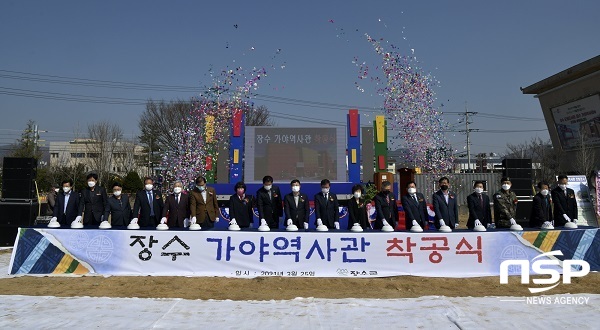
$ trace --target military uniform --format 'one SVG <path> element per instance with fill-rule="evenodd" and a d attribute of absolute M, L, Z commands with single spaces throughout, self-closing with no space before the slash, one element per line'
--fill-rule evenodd
<path fill-rule="evenodd" d="M 517 198 L 516 194 L 512 190 L 506 191 L 502 189 L 493 195 L 494 211 L 494 218 L 497 228 L 510 228 L 511 224 L 510 223 L 511 218 L 516 219 Z"/>

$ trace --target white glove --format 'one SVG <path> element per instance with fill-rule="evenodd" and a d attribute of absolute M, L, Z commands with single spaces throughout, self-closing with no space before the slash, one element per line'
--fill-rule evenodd
<path fill-rule="evenodd" d="M 195 216 L 193 218 L 192 216 L 191 223 L 192 224 L 196 224 L 197 222 L 197 220 Z"/>
<path fill-rule="evenodd" d="M 138 222 L 138 218 L 133 218 L 130 222 L 130 224 L 137 224 Z"/>
<path fill-rule="evenodd" d="M 475 226 L 480 226 L 483 224 L 479 221 L 481 220 L 476 219 L 474 223 Z"/>
<path fill-rule="evenodd" d="M 217 223 L 220 221 L 219 217 L 216 217 L 214 222 Z"/>
<path fill-rule="evenodd" d="M 459 223 L 457 222 L 455 225 L 455 229 L 457 229 L 459 227 Z"/>
<path fill-rule="evenodd" d="M 323 224 L 322 220 L 320 219 L 321 218 L 317 219 L 317 226 L 322 226 Z"/>
<path fill-rule="evenodd" d="M 167 220 L 167 218 L 166 217 L 162 217 L 160 221 L 161 224 L 166 224 Z"/>
<path fill-rule="evenodd" d="M 552 226 L 551 222 L 547 221 L 543 223 L 542 228 L 547 228 Z"/>
<path fill-rule="evenodd" d="M 577 223 L 577 219 L 572 219 L 573 224 L 574 223 Z"/>
<path fill-rule="evenodd" d="M 389 226 L 389 224 L 386 219 L 382 219 L 383 226 Z"/>
<path fill-rule="evenodd" d="M 337 221 L 333 223 L 335 224 L 334 225 L 335 229 L 339 230 L 340 228 L 339 222 Z"/>
<path fill-rule="evenodd" d="M 412 220 L 412 226 L 419 226 L 418 222 L 416 220 Z"/>
<path fill-rule="evenodd" d="M 306 222 L 302 223 L 304 224 L 304 229 L 307 230 L 308 230 L 309 224 Z"/>
<path fill-rule="evenodd" d="M 264 226 L 268 226 L 268 225 L 265 219 L 261 219 L 261 224 L 259 225 Z"/>
<path fill-rule="evenodd" d="M 82 220 L 82 216 L 77 216 L 74 221 L 76 222 L 80 222 L 81 224 Z"/>
<path fill-rule="evenodd" d="M 232 225 L 237 225 L 237 223 L 234 217 L 229 223 L 230 227 Z"/>
<path fill-rule="evenodd" d="M 569 218 L 566 214 L 563 214 L 563 218 L 568 222 L 571 222 L 570 216 Z"/>
<path fill-rule="evenodd" d="M 293 223 L 292 219 L 288 219 L 287 222 L 287 226 L 289 226 L 293 224 Z"/>
<path fill-rule="evenodd" d="M 51 222 L 57 222 L 58 218 L 57 220 L 57 217 L 52 217 L 50 221 Z"/>
<path fill-rule="evenodd" d="M 440 219 L 439 222 L 440 226 L 446 226 L 446 225 L 443 219 Z"/>
<path fill-rule="evenodd" d="M 185 228 L 189 227 L 190 223 L 190 222 L 189 218 L 185 218 L 183 222 L 184 222 L 184 228 Z"/>
<path fill-rule="evenodd" d="M 512 218 L 508 221 L 510 221 L 511 226 L 514 225 L 516 225 L 517 224 L 515 220 Z"/>

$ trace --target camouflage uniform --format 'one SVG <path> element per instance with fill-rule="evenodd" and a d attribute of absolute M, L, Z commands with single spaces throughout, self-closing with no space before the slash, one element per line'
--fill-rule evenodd
<path fill-rule="evenodd" d="M 506 191 L 502 189 L 493 195 L 494 211 L 494 218 L 497 228 L 508 228 L 511 226 L 510 221 L 511 218 L 516 219 L 517 198 L 516 194 L 512 190 Z"/>

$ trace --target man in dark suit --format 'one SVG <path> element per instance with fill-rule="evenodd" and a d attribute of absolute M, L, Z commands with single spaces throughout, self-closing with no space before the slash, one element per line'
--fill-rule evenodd
<path fill-rule="evenodd" d="M 489 196 L 487 194 L 483 193 L 484 189 L 484 185 L 483 181 L 475 181 L 474 186 L 474 192 L 467 197 L 467 201 L 469 212 L 469 216 L 467 224 L 467 228 L 472 229 L 478 225 L 482 225 L 485 227 L 492 223 L 492 219 L 491 212 Z"/>
<path fill-rule="evenodd" d="M 398 220 L 398 210 L 392 189 L 392 184 L 388 181 L 383 181 L 381 187 L 382 190 L 374 197 L 376 210 L 376 220 L 374 223 L 374 229 L 382 229 L 384 225 L 384 219 L 392 228 L 396 229 L 397 224 Z"/>
<path fill-rule="evenodd" d="M 190 213 L 192 218 L 191 223 L 198 223 L 202 229 L 210 229 L 214 227 L 214 223 L 219 222 L 219 208 L 217 200 L 217 195 L 215 189 L 207 186 L 206 179 L 202 176 L 198 176 L 195 181 L 196 187 L 190 194 Z"/>
<path fill-rule="evenodd" d="M 129 202 L 129 198 L 127 194 L 122 194 L 122 186 L 119 182 L 115 182 L 112 188 L 113 194 L 108 200 L 109 211 L 111 219 L 111 226 L 127 226 L 132 218 L 132 213 L 131 206 Z"/>
<path fill-rule="evenodd" d="M 162 211 L 164 204 L 160 191 L 154 190 L 153 179 L 147 176 L 144 180 L 144 189 L 137 192 L 133 211 L 134 221 L 138 223 L 140 227 L 153 227 L 159 225 L 159 218 L 162 213 Z"/>
<path fill-rule="evenodd" d="M 190 203 L 188 195 L 182 193 L 183 189 L 183 185 L 181 181 L 177 181 L 174 183 L 173 194 L 166 197 L 165 206 L 163 210 L 161 222 L 166 223 L 170 227 L 176 227 L 183 228 L 186 220 L 189 220 L 190 214 Z"/>
<path fill-rule="evenodd" d="M 84 226 L 92 225 L 97 226 L 103 221 L 108 221 L 108 215 L 109 211 L 108 206 L 108 197 L 105 188 L 97 185 L 98 181 L 98 175 L 95 173 L 89 173 L 86 178 L 88 187 L 81 192 L 83 200 L 84 216 L 83 215 Z"/>
<path fill-rule="evenodd" d="M 556 226 L 564 226 L 568 222 L 576 222 L 578 214 L 577 204 L 575 194 L 573 189 L 567 188 L 568 178 L 566 175 L 558 175 L 558 186 L 552 190 L 551 195 L 554 206 L 554 220 Z"/>
<path fill-rule="evenodd" d="M 295 179 L 290 182 L 292 192 L 286 195 L 284 199 L 284 208 L 287 221 L 286 225 L 294 224 L 299 228 L 308 229 L 309 217 L 310 213 L 309 202 L 307 195 L 300 192 L 300 180 Z"/>
<path fill-rule="evenodd" d="M 316 194 L 314 197 L 314 203 L 316 218 L 316 224 L 318 225 L 320 220 L 328 229 L 339 229 L 339 204 L 336 195 L 330 192 L 330 181 L 327 179 L 323 179 L 320 184 L 321 186 L 321 193 Z"/>
<path fill-rule="evenodd" d="M 75 191 L 73 189 L 73 182 L 70 178 L 66 180 L 62 181 L 62 192 L 58 193 L 53 213 L 53 220 L 59 222 L 63 226 L 70 226 L 74 220 L 81 221 L 81 215 L 83 211 L 83 207 L 80 195 Z"/>
<path fill-rule="evenodd" d="M 283 215 L 282 198 L 279 187 L 273 185 L 273 179 L 270 175 L 263 178 L 263 186 L 257 192 L 257 206 L 260 219 L 265 220 L 271 229 L 279 229 L 279 218 Z"/>
<path fill-rule="evenodd" d="M 412 226 L 418 224 L 422 228 L 426 230 L 428 222 L 427 201 L 422 193 L 418 193 L 416 189 L 416 185 L 414 181 L 410 181 L 406 184 L 407 194 L 403 195 L 401 199 L 402 205 L 405 213 L 406 225 L 406 230 L 410 230 Z"/>
<path fill-rule="evenodd" d="M 530 217 L 530 228 L 548 227 L 552 226 L 552 205 L 548 190 L 550 186 L 544 182 L 539 182 L 538 185 L 539 191 L 533 198 L 532 205 L 532 209 Z"/>
<path fill-rule="evenodd" d="M 446 176 L 439 179 L 438 184 L 441 189 L 432 195 L 432 202 L 435 214 L 434 226 L 438 229 L 443 225 L 446 225 L 453 229 L 458 227 L 459 222 L 458 213 L 458 207 L 455 194 L 449 190 L 449 180 Z"/>

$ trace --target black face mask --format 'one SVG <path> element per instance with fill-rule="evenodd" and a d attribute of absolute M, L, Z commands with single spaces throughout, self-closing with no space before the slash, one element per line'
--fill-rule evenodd
<path fill-rule="evenodd" d="M 447 189 L 449 188 L 448 185 L 442 185 L 440 186 L 443 191 L 449 190 Z"/>

